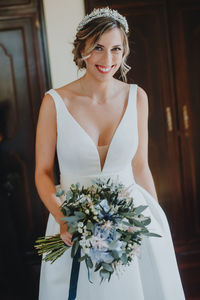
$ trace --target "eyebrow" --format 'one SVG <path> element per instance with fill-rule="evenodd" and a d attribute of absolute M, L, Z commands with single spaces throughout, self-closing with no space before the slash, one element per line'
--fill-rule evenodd
<path fill-rule="evenodd" d="M 118 45 L 111 46 L 114 47 L 122 47 L 122 45 L 120 44 Z M 96 45 L 98 46 L 105 47 L 103 45 L 99 44 Z"/>

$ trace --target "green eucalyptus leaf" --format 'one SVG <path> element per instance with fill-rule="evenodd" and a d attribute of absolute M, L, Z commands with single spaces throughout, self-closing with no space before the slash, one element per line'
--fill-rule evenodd
<path fill-rule="evenodd" d="M 110 264 L 103 262 L 102 265 L 105 270 L 109 272 L 114 272 L 114 270 L 112 266 Z"/>
<path fill-rule="evenodd" d="M 101 270 L 100 271 L 100 276 L 104 279 L 108 279 L 110 275 L 110 272 L 109 272 L 104 269 L 103 269 Z"/>
<path fill-rule="evenodd" d="M 86 214 L 83 212 L 79 211 L 75 211 L 74 213 L 76 217 L 77 216 L 80 220 L 81 219 L 85 218 Z"/>
<path fill-rule="evenodd" d="M 134 213 L 138 215 L 142 213 L 141 212 L 145 210 L 148 206 L 145 206 L 141 205 L 139 206 L 134 209 Z"/>
<path fill-rule="evenodd" d="M 144 232 L 143 235 L 151 237 L 163 237 L 160 235 L 155 233 L 149 232 Z"/>
<path fill-rule="evenodd" d="M 97 263 L 95 266 L 95 271 L 94 269 L 95 272 L 99 270 L 101 268 L 102 264 L 103 263 Z"/>
<path fill-rule="evenodd" d="M 132 238 L 132 234 L 128 234 L 124 239 L 125 242 L 127 242 Z"/>
<path fill-rule="evenodd" d="M 78 181 L 75 185 L 78 190 L 80 187 L 80 183 Z"/>
<path fill-rule="evenodd" d="M 62 196 L 64 194 L 64 190 L 60 189 L 58 191 L 57 189 L 56 196 L 58 197 Z"/>
<path fill-rule="evenodd" d="M 87 259 L 88 264 L 89 268 L 93 268 L 93 263 L 90 257 L 85 258 Z"/>
<path fill-rule="evenodd" d="M 114 258 L 114 259 L 118 259 L 119 257 L 118 251 L 114 250 L 112 250 L 111 253 Z"/>
<path fill-rule="evenodd" d="M 73 196 L 73 194 L 71 190 L 68 190 L 66 193 L 66 200 L 69 201 Z"/>
<path fill-rule="evenodd" d="M 87 255 L 85 255 L 81 257 L 77 260 L 80 262 L 86 259 L 87 257 Z"/>
<path fill-rule="evenodd" d="M 146 227 L 143 225 L 144 224 L 139 221 L 135 219 L 132 219 L 133 223 L 136 227 Z"/>
<path fill-rule="evenodd" d="M 70 233 L 75 233 L 77 230 L 77 226 L 70 226 L 68 223 L 68 230 L 66 230 Z"/>
<path fill-rule="evenodd" d="M 92 230 L 94 226 L 95 225 L 91 222 L 87 222 L 86 226 L 88 230 Z"/>
<path fill-rule="evenodd" d="M 66 216 L 69 216 L 71 212 L 71 211 L 68 207 L 64 206 L 61 208 L 62 213 Z"/>
<path fill-rule="evenodd" d="M 73 223 L 78 222 L 79 218 L 76 216 L 70 216 L 66 217 L 62 218 L 62 219 L 67 221 L 69 223 Z"/>
<path fill-rule="evenodd" d="M 126 217 L 127 218 L 133 218 L 135 215 L 135 213 L 131 212 L 121 212 L 121 215 Z"/>
<path fill-rule="evenodd" d="M 127 226 L 130 226 L 131 228 L 131 224 L 130 223 L 126 221 L 122 221 L 123 224 Z"/>
<path fill-rule="evenodd" d="M 125 253 L 123 253 L 120 259 L 121 259 L 121 260 L 123 264 L 127 264 L 128 260 L 128 259 Z"/>
<path fill-rule="evenodd" d="M 147 226 L 148 225 L 151 223 L 151 219 L 149 218 L 147 219 L 142 221 L 143 225 Z"/>

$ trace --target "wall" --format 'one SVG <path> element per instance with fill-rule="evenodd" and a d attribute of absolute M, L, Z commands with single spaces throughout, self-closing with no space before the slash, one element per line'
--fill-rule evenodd
<path fill-rule="evenodd" d="M 72 44 L 75 37 L 76 32 L 76 28 L 84 16 L 85 15 L 84 0 L 77 0 L 73 1 L 69 0 L 60 0 L 56 1 L 52 0 L 43 0 L 44 7 L 44 11 L 46 23 L 47 36 L 49 52 L 51 74 L 52 78 L 52 82 L 53 88 L 56 88 L 66 84 L 76 79 L 82 75 L 83 71 L 77 73 L 77 67 L 73 61 L 72 48 Z"/>

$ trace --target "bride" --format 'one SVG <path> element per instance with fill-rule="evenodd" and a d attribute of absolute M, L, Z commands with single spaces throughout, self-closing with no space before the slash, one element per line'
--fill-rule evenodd
<path fill-rule="evenodd" d="M 70 255 L 70 251 L 66 251 L 59 259 L 52 264 L 42 261 L 40 279 L 39 300 L 87 300 L 170 300 L 174 299 L 181 300 L 185 299 L 167 218 L 158 201 L 154 183 L 148 162 L 148 98 L 146 92 L 136 84 L 127 84 L 126 74 L 131 69 L 126 63 L 129 52 L 128 36 L 129 30 L 126 18 L 117 12 L 106 7 L 94 10 L 82 20 L 78 27 L 73 49 L 74 61 L 79 69 L 86 69 L 85 75 L 78 79 L 57 89 L 52 89 L 46 92 L 41 105 L 37 127 L 36 140 L 36 159 L 35 180 L 37 189 L 41 199 L 49 211 L 49 217 L 45 235 L 60 233 L 62 239 L 68 246 L 72 246 L 72 236 L 67 230 L 67 224 L 61 220 L 63 216 L 60 210 L 61 199 L 56 196 L 56 188 L 53 177 L 53 171 L 55 152 L 57 150 L 60 172 L 60 185 L 63 189 L 78 181 L 86 185 L 91 183 L 93 177 L 118 176 L 125 185 L 133 184 L 133 195 L 136 205 L 147 205 L 146 214 L 151 217 L 151 223 L 152 231 L 160 234 L 163 238 L 149 238 L 144 240 L 141 246 L 140 257 L 136 257 L 120 278 L 113 276 L 109 283 L 104 283 L 100 285 L 93 273 L 94 284 L 88 283 L 86 266 L 81 263 L 77 279 L 72 282 L 72 259 Z M 122 82 L 112 76 L 119 70 L 121 74 Z"/>

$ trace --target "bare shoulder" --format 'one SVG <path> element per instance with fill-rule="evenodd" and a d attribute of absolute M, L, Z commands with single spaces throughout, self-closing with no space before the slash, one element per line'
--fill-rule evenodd
<path fill-rule="evenodd" d="M 40 109 L 40 114 L 42 110 L 42 112 L 44 115 L 47 114 L 50 116 L 55 116 L 56 114 L 56 110 L 54 101 L 51 95 L 47 93 L 48 94 L 45 94 L 42 100 L 42 101 Z"/>
<path fill-rule="evenodd" d="M 80 92 L 80 79 L 78 79 L 76 80 L 71 82 L 56 89 L 55 90 L 64 98 L 70 98 L 76 95 Z"/>
<path fill-rule="evenodd" d="M 47 129 L 46 128 L 56 129 L 56 109 L 54 101 L 51 95 L 47 93 L 48 94 L 45 94 L 42 100 L 39 112 L 38 120 L 37 125 L 37 129 L 38 127 L 41 131 L 41 128 Z"/>
<path fill-rule="evenodd" d="M 138 86 L 137 91 L 137 105 L 138 111 L 142 112 L 140 113 L 148 112 L 148 98 L 147 94 L 144 89 Z"/>

